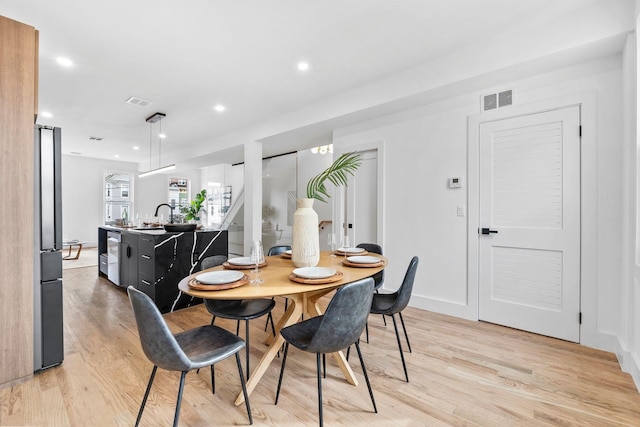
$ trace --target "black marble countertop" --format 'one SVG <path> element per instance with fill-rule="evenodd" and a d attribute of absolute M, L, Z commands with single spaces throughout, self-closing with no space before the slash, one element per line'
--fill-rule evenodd
<path fill-rule="evenodd" d="M 169 235 L 183 233 L 185 232 L 168 232 L 161 227 L 138 227 L 134 228 L 130 227 L 122 227 L 107 225 L 103 225 L 98 227 L 106 230 L 113 231 L 128 233 L 140 234 L 157 235 L 162 235 L 166 234 Z M 199 232 L 197 233 L 206 232 L 217 232 L 222 230 L 210 228 L 204 228 L 191 231 L 187 232 Z"/>

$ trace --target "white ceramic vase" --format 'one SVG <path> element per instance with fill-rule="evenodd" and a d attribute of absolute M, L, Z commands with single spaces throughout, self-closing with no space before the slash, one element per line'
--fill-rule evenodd
<path fill-rule="evenodd" d="M 292 262 L 297 267 L 312 267 L 318 264 L 320 257 L 319 241 L 318 216 L 313 207 L 314 199 L 305 198 L 297 200 L 297 209 L 294 214 L 293 227 L 292 252 Z"/>

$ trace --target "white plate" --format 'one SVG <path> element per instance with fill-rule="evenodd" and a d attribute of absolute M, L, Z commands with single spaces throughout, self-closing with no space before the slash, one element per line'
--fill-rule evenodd
<path fill-rule="evenodd" d="M 370 256 L 352 256 L 346 258 L 349 262 L 361 264 L 369 264 L 378 263 L 381 259 L 376 257 Z"/>
<path fill-rule="evenodd" d="M 230 264 L 245 266 L 249 265 L 253 265 L 256 264 L 252 262 L 250 257 L 239 257 L 235 258 L 232 258 L 227 261 Z"/>
<path fill-rule="evenodd" d="M 298 268 L 293 270 L 293 274 L 299 277 L 309 279 L 318 279 L 331 277 L 337 273 L 335 269 L 324 267 L 304 267 L 302 268 Z"/>
<path fill-rule="evenodd" d="M 241 279 L 244 275 L 244 273 L 239 271 L 225 270 L 220 271 L 216 271 L 204 273 L 196 276 L 196 280 L 201 283 L 213 285 L 217 285 L 230 283 L 235 282 Z"/>
<path fill-rule="evenodd" d="M 340 247 L 342 248 L 338 248 L 337 250 L 344 253 L 351 253 L 355 254 L 365 252 L 365 249 L 361 248 L 348 248 Z"/>
<path fill-rule="evenodd" d="M 286 249 L 285 254 L 292 255 L 292 250 L 287 250 Z"/>

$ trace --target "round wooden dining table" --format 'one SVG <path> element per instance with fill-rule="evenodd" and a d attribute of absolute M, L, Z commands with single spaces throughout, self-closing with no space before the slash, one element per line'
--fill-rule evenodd
<path fill-rule="evenodd" d="M 246 385 L 248 394 L 253 391 L 284 342 L 284 338 L 279 334 L 280 329 L 298 322 L 304 316 L 311 317 L 323 314 L 318 302 L 325 295 L 346 284 L 375 275 L 387 265 L 387 259 L 380 255 L 368 253 L 382 261 L 374 267 L 364 265 L 357 267 L 352 263 L 345 265 L 345 256 L 339 255 L 332 257 L 330 252 L 322 252 L 317 267 L 331 267 L 343 276 L 337 281 L 331 283 L 317 284 L 298 283 L 291 280 L 292 272 L 295 268 L 291 260 L 279 255 L 266 257 L 266 265 L 260 268 L 259 276 L 264 282 L 260 284 L 248 284 L 231 289 L 215 290 L 216 286 L 211 286 L 211 290 L 198 290 L 189 286 L 189 282 L 203 272 L 222 270 L 225 266 L 219 266 L 198 272 L 184 278 L 179 282 L 178 287 L 183 293 L 199 298 L 227 300 L 269 298 L 278 296 L 287 297 L 290 302 L 288 308 L 276 325 L 276 337 L 271 336 L 266 340 L 269 347 L 251 373 Z M 333 356 L 348 382 L 354 385 L 359 384 L 342 352 L 336 352 Z M 245 399 L 241 392 L 234 403 L 239 406 Z M 252 280 L 256 275 L 250 270 L 244 271 Z"/>

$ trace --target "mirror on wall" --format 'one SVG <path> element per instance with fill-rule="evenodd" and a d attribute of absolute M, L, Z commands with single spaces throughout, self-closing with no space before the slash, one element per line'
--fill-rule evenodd
<path fill-rule="evenodd" d="M 125 226 L 131 224 L 134 213 L 133 210 L 133 175 L 129 173 L 115 172 L 105 172 L 104 177 L 104 222 L 106 225 Z"/>

